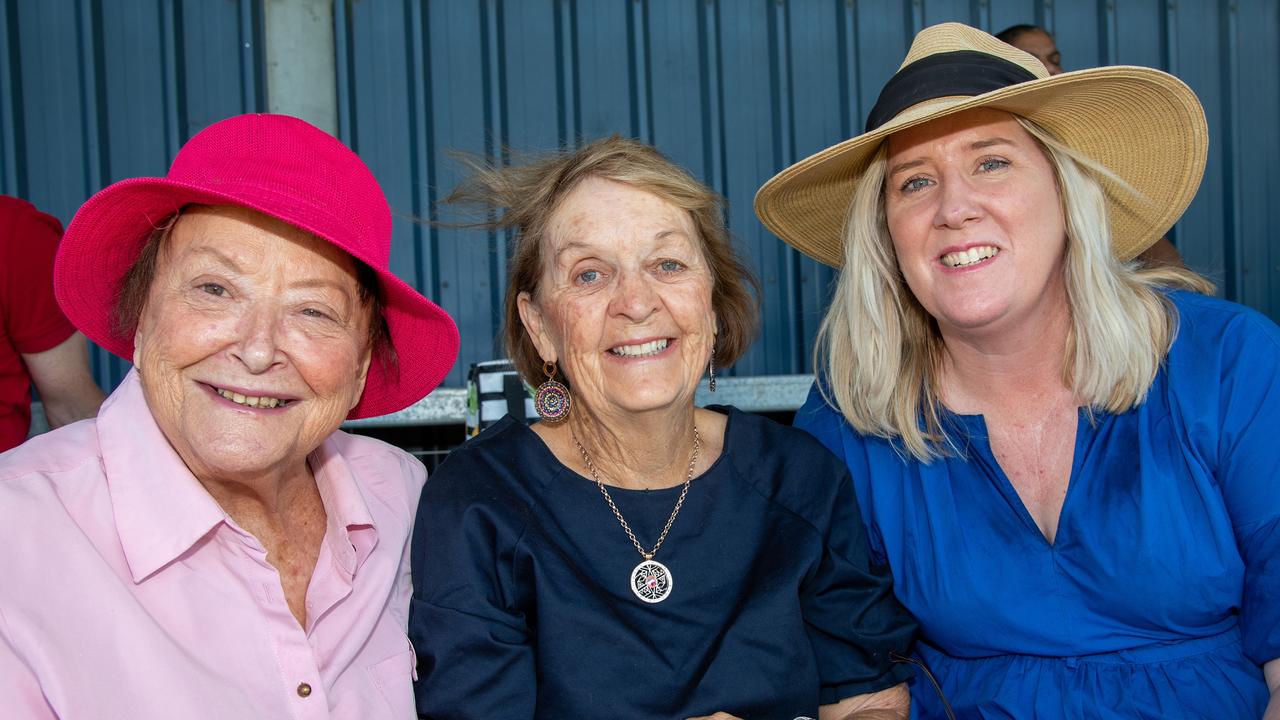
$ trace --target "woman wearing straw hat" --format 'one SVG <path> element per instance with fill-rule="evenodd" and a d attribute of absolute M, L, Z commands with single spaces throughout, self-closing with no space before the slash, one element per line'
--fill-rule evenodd
<path fill-rule="evenodd" d="M 851 468 L 874 554 L 892 568 L 897 595 L 922 623 L 920 653 L 960 716 L 1024 718 L 1261 717 L 1280 672 L 1280 494 L 1273 488 L 1280 462 L 1280 330 L 1257 312 L 1201 294 L 1208 284 L 1185 270 L 1129 262 L 1179 217 L 1197 189 L 1206 157 L 1203 111 L 1190 89 L 1168 74 L 1145 68 L 1109 67 L 1049 76 L 1037 60 L 973 28 L 952 24 L 922 30 L 869 116 L 866 132 L 788 168 L 761 188 L 757 213 L 785 241 L 842 272 L 815 354 L 822 380 L 797 418 Z M 917 682 L 912 694 L 921 717 L 940 717 L 944 708 Z"/>
<path fill-rule="evenodd" d="M 0 457 L 0 648 L 0 716 L 30 718 L 386 718 L 411 716 L 414 654 L 406 636 L 409 529 L 425 472 L 414 458 L 383 443 L 338 432 L 341 421 L 404 408 L 435 388 L 453 364 L 459 342 L 454 324 L 444 312 L 396 278 L 388 269 L 391 217 L 382 191 L 364 164 L 340 142 L 298 119 L 275 115 L 242 115 L 212 125 L 186 143 L 166 177 L 127 179 L 96 194 L 79 210 L 61 243 L 55 271 L 56 296 L 70 319 L 92 340 L 136 365 L 93 420 L 63 427 Z"/>
<path fill-rule="evenodd" d="M 883 568 L 872 568 L 847 471 L 821 444 L 800 431 L 730 408 L 696 408 L 693 397 L 703 375 L 733 361 L 749 344 L 758 318 L 749 274 L 729 241 L 718 196 L 649 146 L 615 136 L 509 168 L 481 164 L 450 198 L 503 211 L 488 227 L 514 230 L 505 316 L 507 346 L 524 378 L 539 383 L 536 402 L 541 421 L 531 427 L 507 417 L 452 453 L 425 488 L 414 531 L 411 636 L 421 657 L 417 709 L 431 719 L 516 718 L 641 720 L 698 716 L 762 718 L 906 718 L 906 666 L 892 664 L 891 652 L 905 652 L 915 626 L 894 599 Z"/>

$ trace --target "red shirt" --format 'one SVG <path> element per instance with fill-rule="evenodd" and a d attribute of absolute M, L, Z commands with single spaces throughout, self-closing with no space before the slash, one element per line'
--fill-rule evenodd
<path fill-rule="evenodd" d="M 55 255 L 62 228 L 57 219 L 39 211 L 29 203 L 19 199 L 0 195 L 0 453 L 24 442 L 30 425 L 31 378 L 20 355 L 44 352 L 64 342 L 76 330 L 59 309 L 54 296 L 52 273 Z"/>

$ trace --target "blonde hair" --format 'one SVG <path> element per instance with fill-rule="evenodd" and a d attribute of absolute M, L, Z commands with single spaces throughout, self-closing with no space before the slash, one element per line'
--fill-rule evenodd
<path fill-rule="evenodd" d="M 917 301 L 902 277 L 887 226 L 883 201 L 888 141 L 873 155 L 852 196 L 844 228 L 844 263 L 829 309 L 820 326 L 813 360 L 825 382 L 819 385 L 826 401 L 839 410 L 857 432 L 892 440 L 904 452 L 925 463 L 955 447 L 943 428 L 939 384 L 944 345 L 937 323 Z M 1014 116 L 1040 145 L 1056 173 L 1067 237 L 1063 276 L 1072 318 L 1063 361 L 1063 382 L 1091 409 L 1120 414 L 1142 403 L 1177 333 L 1177 312 L 1165 295 L 1170 287 L 1212 293 L 1212 284 L 1184 267 L 1123 262 L 1113 256 L 1105 192 L 1096 176 L 1101 176 L 1134 195 L 1129 186 L 1101 165 L 1066 146 L 1033 122 Z"/>

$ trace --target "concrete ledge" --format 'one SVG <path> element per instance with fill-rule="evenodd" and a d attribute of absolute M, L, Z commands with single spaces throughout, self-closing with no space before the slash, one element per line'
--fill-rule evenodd
<path fill-rule="evenodd" d="M 705 379 L 701 384 L 694 400 L 698 406 L 714 404 L 732 405 L 749 412 L 783 412 L 796 410 L 804 403 L 813 381 L 813 375 L 781 375 L 775 376 L 733 377 L 717 378 L 717 392 L 709 393 Z M 466 406 L 466 390 L 461 388 L 440 388 L 411 407 L 393 414 L 344 422 L 346 428 L 399 427 L 434 425 L 460 425 L 465 422 Z"/>
<path fill-rule="evenodd" d="M 785 412 L 797 410 L 804 402 L 813 382 L 813 375 L 781 375 L 777 376 L 729 377 L 717 379 L 717 392 L 709 393 L 705 379 L 700 385 L 695 398 L 696 405 L 732 405 L 749 412 Z M 464 424 L 466 412 L 466 389 L 444 387 L 406 409 L 393 414 L 348 421 L 343 424 L 343 428 L 403 427 Z M 41 404 L 35 401 L 32 405 L 32 425 L 31 436 L 48 430 Z"/>
<path fill-rule="evenodd" d="M 378 427 L 400 427 L 430 425 L 461 425 L 465 422 L 466 408 L 466 390 L 462 388 L 451 388 L 441 387 L 413 405 L 396 413 L 381 416 L 345 421 L 343 428 Z"/>
<path fill-rule="evenodd" d="M 716 405 L 732 405 L 742 410 L 752 412 L 776 412 L 795 411 L 805 402 L 814 380 L 813 375 L 780 375 L 774 376 L 730 377 L 717 379 L 717 392 L 709 393 L 705 379 L 701 384 L 694 401 L 699 406 Z"/>

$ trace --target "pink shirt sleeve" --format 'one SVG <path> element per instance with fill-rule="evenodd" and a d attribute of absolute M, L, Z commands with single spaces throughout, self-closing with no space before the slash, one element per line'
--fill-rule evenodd
<path fill-rule="evenodd" d="M 58 720 L 45 699 L 39 683 L 27 665 L 21 661 L 16 650 L 10 641 L 5 622 L 2 608 L 0 608 L 0 715 L 5 717 L 22 718 L 29 720 Z"/>

